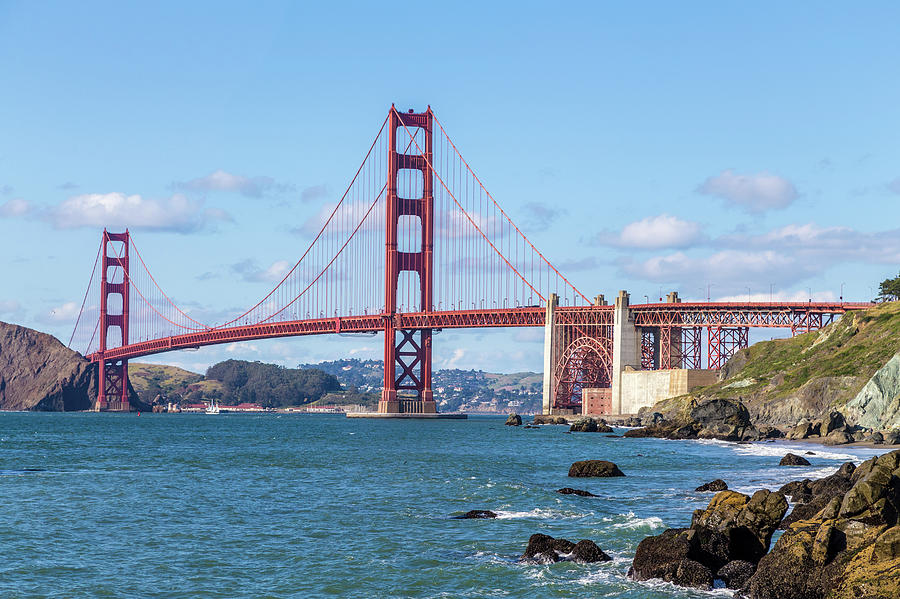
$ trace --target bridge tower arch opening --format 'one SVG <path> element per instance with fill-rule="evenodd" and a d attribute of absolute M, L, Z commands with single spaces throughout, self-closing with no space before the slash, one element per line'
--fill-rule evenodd
<path fill-rule="evenodd" d="M 589 336 L 581 336 L 571 341 L 561 354 L 555 366 L 555 385 L 551 413 L 561 414 L 581 411 L 583 389 L 611 388 L 612 357 L 609 349 L 602 339 Z"/>

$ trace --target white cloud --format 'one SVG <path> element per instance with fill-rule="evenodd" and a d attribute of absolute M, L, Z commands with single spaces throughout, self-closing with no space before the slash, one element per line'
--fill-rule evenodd
<path fill-rule="evenodd" d="M 64 229 L 82 227 L 107 227 L 141 229 L 187 233 L 198 230 L 214 221 L 231 220 L 227 213 L 217 209 L 203 210 L 201 203 L 190 200 L 178 193 L 164 200 L 147 199 L 138 194 L 128 195 L 117 192 L 102 194 L 85 194 L 71 197 L 52 209 L 46 215 L 56 228 Z"/>
<path fill-rule="evenodd" d="M 247 342 L 239 342 L 228 344 L 225 349 L 226 353 L 235 353 L 244 354 L 253 353 L 258 354 L 260 351 L 257 345 Z"/>
<path fill-rule="evenodd" d="M 858 261 L 868 263 L 883 263 L 892 264 L 900 262 L 900 229 L 872 232 L 863 232 L 847 227 L 836 226 L 822 227 L 812 223 L 787 225 L 759 235 L 729 235 L 716 240 L 716 246 L 732 248 L 752 248 L 788 251 L 795 257 L 801 257 L 810 264 L 824 267 L 839 262 Z"/>
<path fill-rule="evenodd" d="M 16 198 L 17 199 L 12 199 L 0 205 L 0 217 L 16 217 L 23 216 L 32 210 L 30 203 L 22 199 Z"/>
<path fill-rule="evenodd" d="M 750 294 L 743 294 L 727 295 L 713 298 L 713 301 L 724 302 L 766 302 L 770 301 L 779 302 L 804 302 L 810 299 L 813 301 L 834 301 L 838 299 L 836 295 L 833 291 L 814 291 L 802 290 L 789 293 L 777 292 L 771 294 L 767 293 L 752 293 L 752 287 Z"/>
<path fill-rule="evenodd" d="M 328 195 L 328 191 L 326 185 L 320 185 L 310 186 L 303 189 L 300 194 L 300 200 L 305 203 L 324 200 Z"/>
<path fill-rule="evenodd" d="M 240 275 L 245 281 L 252 282 L 279 282 L 290 270 L 293 264 L 286 260 L 278 260 L 274 262 L 268 267 L 264 269 L 259 267 L 254 260 L 249 259 L 232 265 L 231 270 Z"/>
<path fill-rule="evenodd" d="M 597 245 L 603 245 L 616 247 L 641 249 L 684 248 L 695 245 L 703 240 L 702 228 L 699 223 L 692 221 L 687 221 L 668 214 L 661 214 L 630 223 L 625 226 L 620 233 L 608 232 L 601 232 L 592 237 L 591 242 Z"/>
<path fill-rule="evenodd" d="M 58 324 L 59 323 L 74 323 L 77 318 L 80 311 L 80 304 L 73 302 L 67 302 L 52 309 L 47 313 L 39 318 L 42 322 Z"/>
<path fill-rule="evenodd" d="M 764 281 L 780 285 L 809 277 L 815 272 L 811 266 L 790 256 L 771 250 L 756 251 L 724 250 L 708 256 L 695 257 L 679 252 L 663 256 L 656 256 L 641 262 L 623 262 L 622 271 L 629 276 L 659 283 L 675 283 L 684 287 L 712 283 L 720 287 L 738 289 L 748 281 Z"/>
<path fill-rule="evenodd" d="M 232 174 L 220 169 L 206 176 L 183 182 L 173 182 L 172 187 L 179 190 L 205 192 L 214 191 L 235 192 L 248 197 L 258 198 L 268 193 L 280 193 L 294 190 L 293 185 L 276 183 L 274 179 L 266 176 L 248 177 Z"/>
<path fill-rule="evenodd" d="M 524 217 L 521 222 L 522 227 L 527 231 L 540 232 L 547 230 L 561 215 L 566 214 L 564 209 L 554 207 L 553 205 L 535 202 L 530 202 L 523 206 Z"/>
<path fill-rule="evenodd" d="M 21 305 L 17 301 L 13 300 L 0 300 L 0 316 L 10 316 L 15 315 L 21 310 Z"/>
<path fill-rule="evenodd" d="M 750 175 L 743 175 L 737 174 L 729 168 L 716 176 L 710 177 L 697 188 L 698 193 L 720 197 L 733 204 L 738 205 L 750 212 L 757 213 L 773 209 L 785 208 L 793 202 L 799 195 L 793 183 L 782 177 L 764 172 Z"/>

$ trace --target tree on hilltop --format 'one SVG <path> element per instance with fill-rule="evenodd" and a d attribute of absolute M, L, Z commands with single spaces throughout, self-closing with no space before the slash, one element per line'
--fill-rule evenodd
<path fill-rule="evenodd" d="M 879 294 L 878 299 L 882 301 L 893 301 L 900 300 L 900 273 L 898 276 L 891 279 L 887 279 L 880 283 L 879 288 Z"/>

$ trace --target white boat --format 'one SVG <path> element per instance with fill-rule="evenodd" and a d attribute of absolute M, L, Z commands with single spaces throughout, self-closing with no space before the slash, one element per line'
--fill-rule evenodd
<path fill-rule="evenodd" d="M 205 412 L 207 414 L 219 414 L 220 410 L 218 404 L 214 399 L 213 401 L 211 401 Z"/>

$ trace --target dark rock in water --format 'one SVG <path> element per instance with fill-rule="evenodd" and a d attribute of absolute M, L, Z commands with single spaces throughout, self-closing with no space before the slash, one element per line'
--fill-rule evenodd
<path fill-rule="evenodd" d="M 546 551 L 553 551 L 553 545 L 554 537 L 540 533 L 536 533 L 530 536 L 525 551 L 522 556 L 523 559 L 530 559 Z"/>
<path fill-rule="evenodd" d="M 584 418 L 578 420 L 570 426 L 570 431 L 575 432 L 591 432 L 612 433 L 613 429 L 603 420 L 597 420 L 593 418 Z"/>
<path fill-rule="evenodd" d="M 590 563 L 606 561 L 613 559 L 604 552 L 591 540 L 580 540 L 574 547 L 571 552 L 573 561 L 580 563 Z"/>
<path fill-rule="evenodd" d="M 804 453 L 806 454 L 804 455 L 816 455 L 815 452 L 810 451 L 808 451 Z"/>
<path fill-rule="evenodd" d="M 696 488 L 695 491 L 702 492 L 716 492 L 723 491 L 728 489 L 727 484 L 721 479 L 716 479 L 708 483 L 702 485 Z"/>
<path fill-rule="evenodd" d="M 567 425 L 568 423 L 565 417 L 552 415 L 542 414 L 536 414 L 533 419 L 533 424 L 537 425 L 546 424 L 560 424 Z"/>
<path fill-rule="evenodd" d="M 807 459 L 792 453 L 788 453 L 779 461 L 779 466 L 808 466 L 811 464 Z"/>
<path fill-rule="evenodd" d="M 751 577 L 756 570 L 756 566 L 754 563 L 742 560 L 733 560 L 724 565 L 717 573 L 716 577 L 722 580 L 728 588 L 735 589 L 739 589 L 743 587 Z"/>
<path fill-rule="evenodd" d="M 568 494 L 587 497 L 596 497 L 598 496 L 588 491 L 566 487 L 558 490 L 555 492 L 562 494 Z"/>
<path fill-rule="evenodd" d="M 525 551 L 521 557 L 522 560 L 531 561 L 536 561 L 540 563 L 554 563 L 563 559 L 584 563 L 610 560 L 609 556 L 604 553 L 592 540 L 581 540 L 576 544 L 566 539 L 556 538 L 537 532 L 530 537 Z"/>
<path fill-rule="evenodd" d="M 586 460 L 574 462 L 570 467 L 568 474 L 569 477 L 620 477 L 625 475 L 618 467 L 617 465 L 611 462 L 603 460 Z"/>
<path fill-rule="evenodd" d="M 628 418 L 623 422 L 623 426 L 630 427 L 640 427 L 642 422 L 640 418 L 632 416 Z"/>
<path fill-rule="evenodd" d="M 725 399 L 712 399 L 700 403 L 691 409 L 690 420 L 700 428 L 698 434 L 699 438 L 713 438 L 722 440 L 735 441 L 745 439 L 748 435 L 758 437 L 759 434 L 752 425 L 749 412 L 742 402 Z"/>
<path fill-rule="evenodd" d="M 511 413 L 508 417 L 504 425 L 511 426 L 518 426 L 522 425 L 522 418 L 516 413 Z"/>
<path fill-rule="evenodd" d="M 838 474 L 849 477 L 852 485 L 846 493 L 834 496 L 820 511 L 808 518 L 794 522 L 779 539 L 770 553 L 763 557 L 745 589 L 752 599 L 821 598 L 893 598 L 898 596 L 897 568 L 900 564 L 900 529 L 896 526 L 900 507 L 900 450 L 867 460 L 854 470 L 842 467 Z"/>
<path fill-rule="evenodd" d="M 607 438 L 622 438 L 622 436 L 620 435 L 612 434 L 608 434 L 604 436 Z"/>
<path fill-rule="evenodd" d="M 779 429 L 775 427 L 771 426 L 767 426 L 759 429 L 760 438 L 772 440 L 786 437 L 785 436 L 785 433 Z"/>
<path fill-rule="evenodd" d="M 462 515 L 454 516 L 454 519 L 486 519 L 497 518 L 497 514 L 489 510 L 471 510 Z"/>

